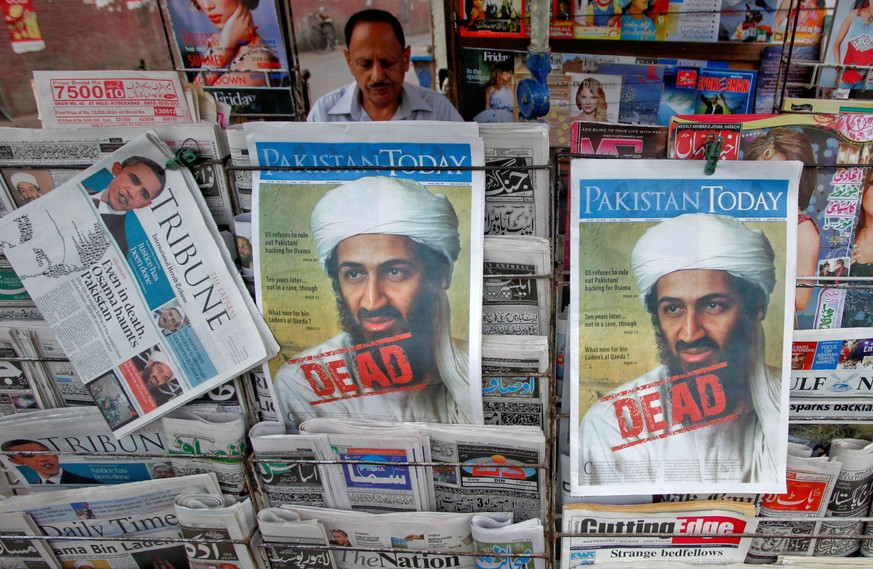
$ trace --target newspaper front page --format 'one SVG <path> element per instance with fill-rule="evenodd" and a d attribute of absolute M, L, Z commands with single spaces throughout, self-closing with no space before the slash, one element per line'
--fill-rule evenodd
<path fill-rule="evenodd" d="M 48 544 L 65 567 L 72 567 L 79 562 L 90 562 L 91 566 L 111 567 L 115 569 L 135 569 L 146 568 L 165 569 L 188 567 L 184 543 L 168 542 L 164 538 L 181 538 L 182 534 L 176 514 L 174 503 L 177 496 L 188 493 L 220 493 L 213 475 L 201 474 L 192 476 L 126 484 L 108 487 L 74 489 L 42 494 L 19 496 L 0 502 L 0 512 L 24 512 L 30 515 L 43 534 L 52 537 L 73 537 L 81 540 L 49 540 Z M 137 541 L 99 539 L 111 537 L 136 537 Z"/>
<path fill-rule="evenodd" d="M 93 398 L 106 397 L 118 403 L 104 415 L 116 436 L 123 436 L 266 360 L 275 353 L 275 346 L 233 266 L 187 170 L 163 168 L 172 153 L 153 133 L 145 134 L 41 198 L 0 219 L 0 243 Z"/>
<path fill-rule="evenodd" d="M 779 491 L 784 487 L 789 357 L 791 292 L 785 287 L 793 278 L 796 189 L 802 165 L 798 162 L 751 164 L 720 163 L 714 176 L 705 176 L 702 162 L 574 160 L 571 167 L 572 256 L 571 271 L 571 446 L 573 494 L 596 495 L 726 491 L 745 492 Z"/>
<path fill-rule="evenodd" d="M 262 312 L 281 346 L 281 355 L 266 366 L 284 421 L 293 428 L 310 417 L 349 417 L 481 424 L 480 357 L 484 172 L 467 168 L 483 164 L 482 144 L 475 124 L 416 121 L 407 124 L 369 123 L 283 123 L 245 123 L 252 163 L 266 169 L 255 171 L 252 225 L 257 297 Z M 268 168 L 299 167 L 297 171 Z M 368 165 L 386 169 L 367 170 Z"/>

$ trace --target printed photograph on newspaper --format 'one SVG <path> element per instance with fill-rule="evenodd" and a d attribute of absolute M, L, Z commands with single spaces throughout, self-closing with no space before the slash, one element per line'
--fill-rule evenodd
<path fill-rule="evenodd" d="M 775 492 L 784 490 L 787 435 L 788 379 L 794 287 L 786 288 L 794 275 L 797 189 L 802 166 L 798 161 L 757 164 L 719 163 L 715 175 L 704 175 L 704 162 L 574 159 L 571 166 L 571 318 L 570 322 L 571 378 L 571 492 L 575 495 L 648 494 L 670 492 Z"/>
<path fill-rule="evenodd" d="M 238 275 L 231 273 L 229 255 L 218 246 L 218 231 L 208 215 L 190 171 L 165 167 L 173 152 L 150 130 L 55 189 L 0 220 L 0 244 L 93 399 L 104 403 L 98 406 L 116 437 L 121 437 L 257 365 L 275 352 L 262 322 Z"/>
<path fill-rule="evenodd" d="M 484 207 L 484 172 L 447 167 L 483 165 L 483 150 L 475 124 L 453 125 L 451 133 L 442 131 L 442 124 L 419 121 L 401 126 L 385 124 L 245 124 L 251 156 L 263 169 L 272 166 L 323 167 L 310 169 L 255 171 L 253 225 L 256 289 L 262 312 L 282 351 L 267 367 L 284 421 L 292 430 L 311 417 L 348 417 L 452 423 L 482 423 L 480 352 Z M 366 170 L 367 166 L 388 167 L 382 170 Z"/>

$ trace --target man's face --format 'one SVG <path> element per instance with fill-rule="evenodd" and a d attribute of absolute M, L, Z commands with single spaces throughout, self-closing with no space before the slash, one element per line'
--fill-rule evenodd
<path fill-rule="evenodd" d="M 344 531 L 333 530 L 331 533 L 332 537 L 336 543 L 342 545 L 350 543 L 347 536 Z"/>
<path fill-rule="evenodd" d="M 356 24 L 348 47 L 344 52 L 349 69 L 362 93 L 363 99 L 362 104 L 365 109 L 396 109 L 398 104 L 404 78 L 410 63 L 410 49 L 401 45 L 396 37 L 390 24 L 381 22 L 365 23 Z"/>
<path fill-rule="evenodd" d="M 182 320 L 181 315 L 177 309 L 173 308 L 167 308 L 161 312 L 158 321 L 159 327 L 168 331 L 176 331 L 180 329 L 182 325 Z"/>
<path fill-rule="evenodd" d="M 173 372 L 167 365 L 161 362 L 155 362 L 152 366 L 151 370 L 147 379 L 147 383 L 152 386 L 159 386 L 165 384 L 173 377 Z"/>
<path fill-rule="evenodd" d="M 414 252 L 414 242 L 406 236 L 369 234 L 350 237 L 340 242 L 336 249 L 337 275 L 341 295 L 353 324 L 362 334 L 366 341 L 390 337 L 409 332 L 416 322 L 412 323 L 415 304 L 425 287 L 428 279 L 422 261 Z"/>
<path fill-rule="evenodd" d="M 167 466 L 162 465 L 154 467 L 154 475 L 155 479 L 159 479 L 175 477 L 173 471 Z"/>
<path fill-rule="evenodd" d="M 28 203 L 36 199 L 40 196 L 40 192 L 38 187 L 33 184 L 29 182 L 24 181 L 18 183 L 16 187 L 20 195 L 25 202 Z"/>
<path fill-rule="evenodd" d="M 791 370 L 802 370 L 804 362 L 805 357 L 805 353 L 792 353 L 791 360 Z"/>
<path fill-rule="evenodd" d="M 8 448 L 14 454 L 10 455 L 10 461 L 16 464 L 30 467 L 44 478 L 49 478 L 56 475 L 60 472 L 60 465 L 57 455 L 51 454 L 27 454 L 34 452 L 44 452 L 50 450 L 42 444 L 34 442 Z"/>
<path fill-rule="evenodd" d="M 666 362 L 672 373 L 684 373 L 727 361 L 730 368 L 740 363 L 737 359 L 737 343 L 748 342 L 743 324 L 749 311 L 758 311 L 753 307 L 744 306 L 740 293 L 734 284 L 734 278 L 724 271 L 696 269 L 677 271 L 660 278 L 656 284 L 657 319 L 663 339 Z"/>
<path fill-rule="evenodd" d="M 116 163 L 112 169 L 114 177 L 107 188 L 102 199 L 110 205 L 115 211 L 127 211 L 149 206 L 161 189 L 161 182 L 153 170 L 144 164 L 140 163 L 125 167 L 122 167 L 120 163 Z"/>

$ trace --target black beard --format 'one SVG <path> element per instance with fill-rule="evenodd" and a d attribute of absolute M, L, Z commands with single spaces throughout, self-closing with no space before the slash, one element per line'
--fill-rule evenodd
<path fill-rule="evenodd" d="M 439 293 L 435 285 L 429 283 L 413 301 L 408 317 L 406 320 L 410 337 L 406 339 L 390 342 L 401 347 L 407 356 L 415 378 L 419 378 L 428 373 L 437 373 L 435 355 L 434 331 L 439 302 L 438 297 Z M 391 335 L 368 335 L 351 313 L 340 292 L 335 288 L 335 294 L 339 319 L 342 328 L 350 335 L 353 345 L 367 344 Z M 375 362 L 382 368 L 382 359 L 378 345 L 367 349 Z M 396 309 L 390 306 L 373 312 L 375 313 L 384 312 L 399 319 L 403 318 Z"/>
<path fill-rule="evenodd" d="M 749 380 L 752 369 L 752 352 L 749 345 L 749 339 L 753 338 L 754 327 L 758 324 L 756 319 L 744 317 L 730 333 L 725 345 L 721 352 L 720 362 L 725 362 L 728 366 L 708 373 L 718 376 L 721 382 L 729 402 L 743 399 L 749 396 Z M 655 336 L 660 360 L 667 368 L 669 377 L 687 374 L 701 368 L 698 366 L 689 366 L 683 362 L 679 356 L 675 354 L 669 345 L 657 321 L 657 316 L 653 316 Z M 699 344 L 717 347 L 717 343 L 707 336 L 691 345 Z"/>

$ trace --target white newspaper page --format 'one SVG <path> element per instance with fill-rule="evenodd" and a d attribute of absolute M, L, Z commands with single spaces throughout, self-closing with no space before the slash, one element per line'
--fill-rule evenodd
<path fill-rule="evenodd" d="M 788 404 L 788 381 L 795 265 L 797 185 L 802 168 L 801 162 L 721 162 L 712 176 L 704 174 L 704 162 L 679 161 L 581 159 L 571 164 L 570 387 L 572 490 L 573 495 L 650 494 L 676 492 L 777 492 L 784 489 Z"/>
<path fill-rule="evenodd" d="M 414 121 L 407 124 L 369 123 L 245 123 L 252 163 L 262 167 L 301 167 L 305 170 L 255 170 L 252 224 L 256 290 L 260 309 L 281 346 L 281 355 L 266 366 L 284 420 L 292 429 L 310 417 L 347 417 L 451 423 L 482 423 L 480 369 L 483 220 L 484 216 L 483 171 L 467 168 L 483 164 L 482 143 L 475 124 Z"/>
<path fill-rule="evenodd" d="M 255 552 L 245 543 L 235 543 L 219 541 L 204 542 L 203 540 L 250 540 L 256 527 L 255 509 L 250 499 L 238 501 L 232 495 L 184 494 L 177 497 L 175 501 L 175 510 L 183 537 L 195 541 L 185 544 L 190 569 L 213 569 L 217 566 L 223 569 L 254 569 L 258 567 L 253 556 Z"/>
<path fill-rule="evenodd" d="M 93 567 L 111 567 L 115 569 L 137 569 L 145 567 L 187 567 L 187 558 L 184 543 L 166 541 L 161 538 L 181 538 L 182 534 L 175 511 L 174 501 L 178 495 L 188 493 L 218 493 L 218 485 L 212 475 L 201 474 L 195 476 L 134 483 L 94 489 L 86 488 L 25 496 L 19 496 L 0 502 L 0 512 L 24 512 L 30 515 L 43 534 L 53 537 L 81 537 L 81 540 L 49 540 L 49 545 L 64 567 L 75 567 L 77 562 L 88 562 Z M 136 537 L 141 541 L 100 541 L 109 537 Z"/>
<path fill-rule="evenodd" d="M 511 515 L 507 515 L 507 519 L 495 520 L 495 514 L 475 515 L 471 521 L 472 535 L 476 550 L 484 554 L 477 559 L 477 566 L 483 569 L 509 569 L 522 568 L 545 569 L 546 562 L 545 558 L 534 558 L 533 554 L 543 554 L 545 550 L 544 528 L 541 520 L 536 518 L 513 524 Z"/>
<path fill-rule="evenodd" d="M 4 251 L 94 399 L 107 397 L 118 400 L 117 413 L 104 415 L 116 436 L 122 436 L 257 365 L 276 352 L 273 343 L 234 269 L 188 171 L 163 167 L 173 153 L 153 134 L 143 135 L 43 197 L 0 219 L 0 238 Z"/>
<path fill-rule="evenodd" d="M 110 126 L 131 126 L 197 122 L 196 116 L 192 114 L 178 74 L 171 71 L 100 71 L 34 71 L 34 86 L 43 127 L 47 129 L 68 126 L 83 128 Z"/>

